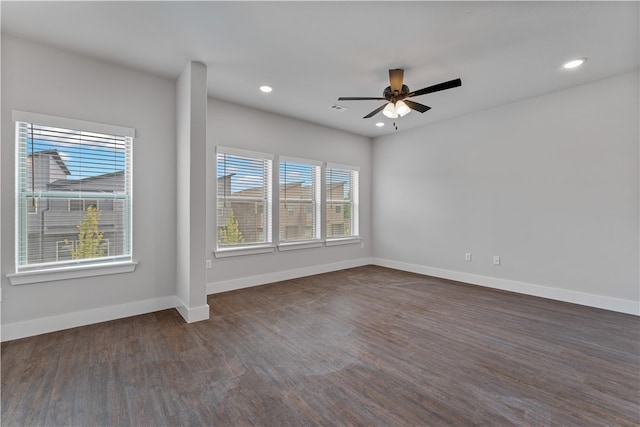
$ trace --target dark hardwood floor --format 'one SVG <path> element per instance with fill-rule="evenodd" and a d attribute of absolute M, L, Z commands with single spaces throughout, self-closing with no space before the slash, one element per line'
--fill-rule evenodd
<path fill-rule="evenodd" d="M 87 426 L 169 425 L 250 426 L 362 425 L 367 426 L 504 426 L 638 426 L 640 422 L 640 321 L 638 317 L 478 287 L 374 266 L 368 266 L 210 296 L 211 317 L 208 321 L 187 325 L 174 309 L 3 343 L 1 374 L 2 426 L 68 425 Z"/>

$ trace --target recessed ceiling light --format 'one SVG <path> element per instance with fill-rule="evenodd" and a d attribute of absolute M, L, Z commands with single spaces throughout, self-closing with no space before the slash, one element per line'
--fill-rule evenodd
<path fill-rule="evenodd" d="M 267 93 L 272 92 L 273 88 L 272 87 L 267 85 L 260 86 L 260 91 Z"/>
<path fill-rule="evenodd" d="M 579 58 L 567 62 L 563 64 L 563 68 L 568 69 L 573 69 L 583 65 L 586 60 L 586 58 Z"/>
<path fill-rule="evenodd" d="M 386 124 L 383 122 L 377 122 L 376 125 L 378 127 L 382 127 Z"/>

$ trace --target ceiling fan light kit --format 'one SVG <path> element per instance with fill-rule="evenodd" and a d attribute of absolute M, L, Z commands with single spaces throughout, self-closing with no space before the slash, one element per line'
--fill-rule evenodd
<path fill-rule="evenodd" d="M 400 100 L 395 103 L 395 107 L 397 114 L 401 117 L 403 117 L 411 111 L 411 110 L 407 105 L 406 103 L 401 100 Z"/>
<path fill-rule="evenodd" d="M 339 97 L 338 101 L 375 100 L 383 100 L 388 102 L 362 118 L 370 118 L 381 112 L 387 117 L 394 119 L 399 117 L 403 117 L 413 109 L 421 113 L 428 111 L 431 107 L 406 99 L 453 88 L 463 85 L 460 78 L 441 83 L 412 92 L 410 91 L 409 87 L 403 84 L 404 69 L 390 69 L 389 74 L 390 86 L 384 89 L 383 93 L 383 97 Z"/>
<path fill-rule="evenodd" d="M 383 111 L 383 113 L 386 117 L 391 118 L 397 118 L 398 116 L 397 112 L 393 103 L 388 103 L 385 107 Z"/>
<path fill-rule="evenodd" d="M 394 102 L 389 102 L 382 111 L 384 115 L 389 118 L 394 118 L 403 117 L 411 111 L 407 104 L 401 100 Z"/>

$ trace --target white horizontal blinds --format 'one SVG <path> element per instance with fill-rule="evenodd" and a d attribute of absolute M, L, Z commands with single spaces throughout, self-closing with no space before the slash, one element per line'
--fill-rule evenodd
<path fill-rule="evenodd" d="M 345 166 L 328 164 L 326 168 L 326 239 L 350 237 L 359 235 L 359 229 L 358 214 L 359 208 L 358 201 L 359 195 L 358 172 L 357 168 Z"/>
<path fill-rule="evenodd" d="M 321 170 L 320 165 L 310 161 L 281 158 L 279 165 L 279 231 L 280 241 L 285 242 L 316 240 L 320 239 L 320 178 Z"/>
<path fill-rule="evenodd" d="M 18 234 L 17 263 L 18 270 L 29 270 L 52 266 L 105 262 L 131 259 L 131 155 L 132 137 L 18 121 L 16 125 L 17 155 L 17 199 Z"/>
<path fill-rule="evenodd" d="M 258 153 L 248 152 L 218 147 L 216 168 L 217 178 L 217 247 L 223 247 L 244 246 L 248 245 L 270 243 L 272 239 L 271 232 L 271 199 L 272 159 Z"/>

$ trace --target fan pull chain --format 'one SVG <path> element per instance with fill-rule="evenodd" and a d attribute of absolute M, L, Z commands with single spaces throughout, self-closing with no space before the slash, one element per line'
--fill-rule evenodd
<path fill-rule="evenodd" d="M 398 128 L 395 122 L 393 122 L 393 127 L 394 125 L 395 130 L 398 130 Z"/>

